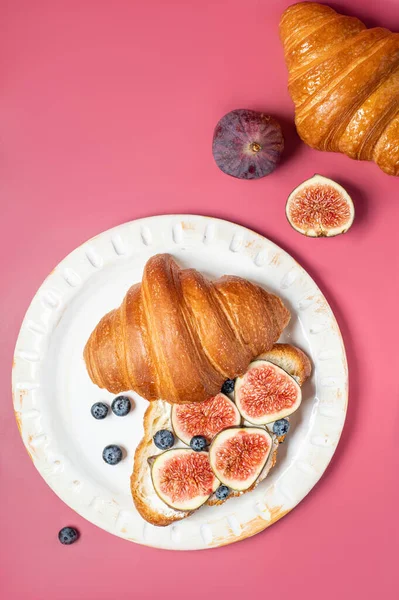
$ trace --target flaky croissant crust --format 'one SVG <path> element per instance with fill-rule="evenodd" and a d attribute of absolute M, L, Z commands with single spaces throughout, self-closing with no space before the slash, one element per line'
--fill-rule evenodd
<path fill-rule="evenodd" d="M 95 384 L 115 394 L 125 390 L 133 390 L 150 401 L 160 399 L 173 403 L 179 403 L 205 400 L 219 391 L 224 380 L 243 373 L 253 358 L 270 349 L 288 323 L 290 315 L 280 299 L 241 277 L 227 276 L 211 282 L 195 269 L 181 269 L 169 254 L 161 254 L 151 258 L 145 266 L 142 283 L 131 286 L 120 307 L 105 315 L 91 334 L 84 350 L 84 357 L 89 375 Z"/>
<path fill-rule="evenodd" d="M 295 121 L 299 135 L 309 146 L 322 150 L 341 152 L 355 159 L 375 161 L 384 172 L 399 176 L 399 35 L 381 27 L 369 29 L 357 18 L 341 15 L 326 5 L 304 2 L 290 6 L 283 14 L 280 23 L 280 32 L 289 74 L 289 91 L 295 105 Z"/>

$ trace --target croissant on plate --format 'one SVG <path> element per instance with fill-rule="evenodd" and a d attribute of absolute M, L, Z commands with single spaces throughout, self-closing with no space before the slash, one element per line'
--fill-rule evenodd
<path fill-rule="evenodd" d="M 304 2 L 290 6 L 283 14 L 280 23 L 280 32 L 289 74 L 289 91 L 295 105 L 295 121 L 299 135 L 309 146 L 322 150 L 340 152 L 354 159 L 375 161 L 382 170 L 391 175 L 399 176 L 399 34 L 380 27 L 368 29 L 358 18 L 341 15 L 326 5 Z"/>
<path fill-rule="evenodd" d="M 226 276 L 211 282 L 195 269 L 181 269 L 169 254 L 161 254 L 150 258 L 145 267 L 142 282 L 131 287 L 120 306 L 103 317 L 92 333 L 84 350 L 84 357 L 89 375 L 95 384 L 114 393 L 132 389 L 150 401 L 160 399 L 173 403 L 184 403 L 204 400 L 219 392 L 224 380 L 235 377 L 243 373 L 253 358 L 271 349 L 289 320 L 290 314 L 279 298 L 245 279 L 234 276 Z"/>

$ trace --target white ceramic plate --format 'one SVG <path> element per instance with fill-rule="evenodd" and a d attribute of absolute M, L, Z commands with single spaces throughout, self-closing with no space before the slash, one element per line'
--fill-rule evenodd
<path fill-rule="evenodd" d="M 55 268 L 39 289 L 28 310 L 17 341 L 13 374 L 13 393 L 15 413 L 25 445 L 37 469 L 57 495 L 82 516 L 111 533 L 135 542 L 161 548 L 178 549 L 202 549 L 232 543 L 261 531 L 282 517 L 299 503 L 318 481 L 329 463 L 339 440 L 346 414 L 348 381 L 345 352 L 339 329 L 331 309 L 313 280 L 287 253 L 260 235 L 227 221 L 192 215 L 165 215 L 130 222 L 103 233 L 76 249 Z M 86 372 L 82 352 L 89 335 L 101 317 L 119 304 L 130 286 L 141 279 L 144 265 L 151 255 L 169 251 L 184 267 L 194 267 L 210 277 L 233 274 L 247 278 L 280 295 L 291 311 L 293 319 L 281 338 L 303 348 L 311 358 L 314 367 L 311 380 L 304 385 L 304 398 L 300 410 L 291 418 L 291 428 L 285 443 L 280 446 L 277 465 L 266 479 L 252 492 L 227 502 L 221 507 L 203 507 L 187 519 L 169 527 L 160 528 L 149 525 L 137 514 L 131 499 L 129 485 L 135 447 L 141 438 L 143 417 L 147 402 L 133 393 L 135 407 L 126 418 L 110 415 L 103 421 L 97 421 L 90 415 L 90 406 L 97 401 L 111 402 L 113 396 L 92 384 Z M 127 458 L 113 468 L 102 461 L 102 449 L 112 442 L 127 448 Z"/>

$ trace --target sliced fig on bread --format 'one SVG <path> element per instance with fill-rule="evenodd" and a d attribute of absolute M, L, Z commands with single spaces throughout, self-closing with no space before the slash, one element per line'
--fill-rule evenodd
<path fill-rule="evenodd" d="M 151 465 L 151 475 L 155 491 L 162 501 L 170 507 L 180 511 L 193 511 L 203 505 L 218 487 L 219 483 L 210 466 L 208 453 L 202 452 L 196 452 L 190 449 L 173 449 L 156 456 Z"/>
<path fill-rule="evenodd" d="M 209 444 L 215 436 L 221 431 L 227 428 L 241 424 L 241 416 L 235 404 L 225 395 L 221 393 L 200 403 L 191 403 L 187 404 L 173 405 L 171 413 L 172 426 L 177 437 L 186 444 L 189 445 L 191 440 L 194 436 L 203 436 Z"/>
<path fill-rule="evenodd" d="M 296 380 L 284 370 L 273 363 L 263 360 L 255 360 L 249 367 L 246 373 L 236 380 L 235 393 L 235 401 L 238 409 L 244 419 L 255 425 L 263 425 L 288 416 L 295 412 L 301 404 L 302 395 L 301 389 Z"/>
<path fill-rule="evenodd" d="M 223 484 L 236 491 L 244 491 L 250 488 L 256 481 L 260 475 L 266 463 L 272 448 L 273 442 L 271 435 L 264 428 L 252 427 L 236 427 L 224 430 L 217 435 L 210 446 L 209 457 L 211 467 L 217 479 Z"/>

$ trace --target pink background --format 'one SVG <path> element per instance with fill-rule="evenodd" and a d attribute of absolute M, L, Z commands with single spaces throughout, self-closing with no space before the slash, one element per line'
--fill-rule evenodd
<path fill-rule="evenodd" d="M 395 598 L 399 544 L 398 483 L 398 265 L 399 181 L 381 173 L 376 166 L 310 150 L 299 141 L 293 127 L 293 108 L 286 89 L 286 72 L 278 36 L 278 21 L 287 0 L 170 0 L 116 1 L 2 0 L 0 7 L 0 78 L 1 300 L 2 306 L 1 389 L 1 593 L 4 600 L 143 599 L 263 598 L 270 595 L 281 598 Z M 346 428 L 330 468 L 311 494 L 289 515 L 262 534 L 235 545 L 205 552 L 177 553 L 136 546 L 108 534 L 77 516 L 52 493 L 33 467 L 19 437 L 13 415 L 9 380 L 13 348 L 24 313 L 41 281 L 66 254 L 94 234 L 125 221 L 149 215 L 177 212 L 201 213 L 229 219 L 256 230 L 287 249 L 314 276 L 333 307 L 345 339 L 350 369 L 350 400 Z M 280 118 L 287 143 L 284 161 L 273 175 L 257 182 L 236 181 L 217 170 L 211 155 L 211 138 L 216 121 L 227 111 L 242 107 L 261 109 Z M 292 188 L 316 172 L 338 179 L 352 193 L 358 215 L 350 234 L 329 240 L 309 240 L 290 229 L 284 214 L 285 200 Z M 399 30 L 399 3 L 395 0 L 343 0 L 335 7 L 363 18 L 368 25 L 380 24 Z M 70 523 L 81 530 L 81 540 L 72 547 L 62 547 L 56 538 L 59 528 Z"/>

